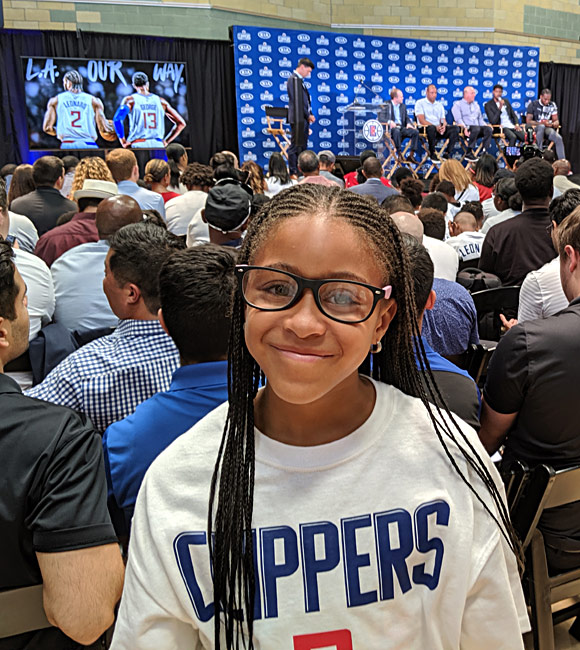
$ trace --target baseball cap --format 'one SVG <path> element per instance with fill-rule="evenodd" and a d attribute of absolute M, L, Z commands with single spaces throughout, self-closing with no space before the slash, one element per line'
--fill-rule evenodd
<path fill-rule="evenodd" d="M 77 190 L 74 194 L 75 201 L 82 198 L 99 198 L 106 199 L 119 194 L 118 187 L 114 182 L 92 179 L 86 179 L 81 190 Z"/>
<path fill-rule="evenodd" d="M 318 153 L 318 157 L 322 156 L 322 155 L 326 156 L 329 160 L 329 162 L 334 164 L 336 161 L 336 157 L 332 151 L 328 150 L 323 150 Z"/>
<path fill-rule="evenodd" d="M 209 226 L 223 233 L 233 232 L 240 229 L 248 219 L 250 215 L 252 191 L 248 186 L 230 178 L 224 178 L 216 183 L 213 188 L 209 191 L 205 207 L 204 218 Z"/>

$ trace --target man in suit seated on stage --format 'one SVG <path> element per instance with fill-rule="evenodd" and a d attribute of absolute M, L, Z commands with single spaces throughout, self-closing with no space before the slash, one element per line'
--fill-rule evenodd
<path fill-rule="evenodd" d="M 364 160 L 362 172 L 367 179 L 365 183 L 351 187 L 348 190 L 361 195 L 372 196 L 381 204 L 388 196 L 400 194 L 393 188 L 387 187 L 381 182 L 382 172 L 382 166 L 380 161 L 375 157 L 371 157 Z"/>
<path fill-rule="evenodd" d="M 485 153 L 489 150 L 493 133 L 492 128 L 485 124 L 479 104 L 475 101 L 476 91 L 472 86 L 465 86 L 463 93 L 463 99 L 455 102 L 452 109 L 452 113 L 456 124 L 463 127 L 465 136 L 468 138 L 465 160 L 469 162 L 475 162 L 479 159 L 475 154 L 473 148 L 478 138 L 483 138 L 483 149 Z"/>
<path fill-rule="evenodd" d="M 308 78 L 315 67 L 314 63 L 308 58 L 300 58 L 297 67 L 287 80 L 288 108 L 288 122 L 291 127 L 292 140 L 288 152 L 289 172 L 296 179 L 298 172 L 297 161 L 299 154 L 307 148 L 309 125 L 315 121 L 315 117 L 312 112 L 310 95 L 304 83 L 304 79 Z"/>
<path fill-rule="evenodd" d="M 402 91 L 397 88 L 393 88 L 390 93 L 391 98 L 384 106 L 378 114 L 379 121 L 388 125 L 389 131 L 397 152 L 397 157 L 399 162 L 408 162 L 414 164 L 419 164 L 414 155 L 418 145 L 419 132 L 413 125 L 412 121 L 408 117 L 406 106 L 403 102 L 404 97 Z M 402 141 L 408 138 L 411 140 L 411 152 L 405 161 L 402 152 Z"/>
<path fill-rule="evenodd" d="M 525 142 L 525 134 L 520 124 L 520 120 L 513 109 L 509 101 L 503 97 L 503 86 L 497 83 L 493 88 L 493 96 L 484 106 L 484 110 L 491 125 L 500 125 L 503 129 L 509 147 L 515 146 L 518 141 Z"/>

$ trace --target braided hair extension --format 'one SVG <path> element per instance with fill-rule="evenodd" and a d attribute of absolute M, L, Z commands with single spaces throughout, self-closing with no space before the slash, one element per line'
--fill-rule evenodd
<path fill-rule="evenodd" d="M 453 468 L 498 526 L 520 562 L 521 550 L 500 492 L 482 459 L 447 407 L 430 369 L 421 339 L 408 254 L 398 229 L 385 211 L 369 198 L 335 188 L 311 184 L 291 187 L 274 197 L 250 223 L 238 260 L 241 265 L 251 263 L 258 251 L 282 220 L 305 215 L 344 219 L 359 232 L 374 252 L 384 272 L 384 281 L 392 286 L 398 309 L 382 341 L 382 350 L 373 355 L 372 368 L 369 354 L 360 371 L 420 399 L 426 408 L 438 439 Z M 208 517 L 208 537 L 215 533 L 215 542 L 209 547 L 213 571 L 215 649 L 220 650 L 221 620 L 224 627 L 226 650 L 253 649 L 253 622 L 256 584 L 252 527 L 255 459 L 254 400 L 258 392 L 261 370 L 245 345 L 244 332 L 245 305 L 238 291 L 234 298 L 229 353 L 228 393 L 229 408 L 211 484 Z M 453 441 L 469 466 L 481 480 L 490 494 L 498 515 L 494 514 L 460 467 L 446 439 Z"/>

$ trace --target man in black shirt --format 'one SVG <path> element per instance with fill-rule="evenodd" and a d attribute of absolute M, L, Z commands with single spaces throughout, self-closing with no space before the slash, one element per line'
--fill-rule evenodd
<path fill-rule="evenodd" d="M 527 321 L 513 327 L 500 341 L 489 366 L 485 388 L 480 437 L 490 455 L 505 441 L 504 461 L 522 460 L 532 467 L 544 462 L 558 470 L 580 464 L 580 433 L 577 404 L 580 381 L 580 251 L 580 208 L 576 208 L 558 227 L 558 250 L 560 257 L 560 274 L 563 288 L 570 305 L 556 315 L 543 319 Z M 548 563 L 551 571 L 562 571 L 580 566 L 580 502 L 546 511 L 539 524 L 545 538 Z"/>
<path fill-rule="evenodd" d="M 78 212 L 77 204 L 62 196 L 60 192 L 63 186 L 65 175 L 64 165 L 60 159 L 54 156 L 45 156 L 38 159 L 33 165 L 33 180 L 36 186 L 35 190 L 12 201 L 9 209 L 18 214 L 25 215 L 33 222 L 40 237 L 49 230 L 55 227 L 58 219 L 62 214 L 72 211 Z"/>
<path fill-rule="evenodd" d="M 107 493 L 100 439 L 87 419 L 69 409 L 23 396 L 17 384 L 2 373 L 6 364 L 27 350 L 29 325 L 25 284 L 13 263 L 11 246 L 0 239 L 0 428 L 0 457 L 2 461 L 2 489 L 0 493 L 0 607 L 2 611 L 0 630 L 0 650 L 72 650 L 95 642 L 113 622 L 115 606 L 121 595 L 123 579 L 123 564 L 106 506 Z M 30 621 L 43 619 L 41 603 L 21 588 L 42 585 L 42 600 L 47 621 L 28 627 Z"/>
<path fill-rule="evenodd" d="M 481 249 L 479 268 L 499 276 L 504 285 L 521 285 L 527 273 L 538 269 L 556 256 L 549 231 L 551 223 L 548 208 L 553 192 L 553 170 L 550 164 L 540 158 L 533 158 L 521 164 L 516 171 L 515 178 L 516 187 L 522 198 L 523 210 L 521 214 L 491 227 L 486 236 Z"/>

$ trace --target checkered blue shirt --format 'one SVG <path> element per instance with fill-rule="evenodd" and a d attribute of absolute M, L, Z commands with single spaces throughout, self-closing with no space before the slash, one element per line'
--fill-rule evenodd
<path fill-rule="evenodd" d="M 139 404 L 155 394 L 169 389 L 173 373 L 179 365 L 179 353 L 171 338 L 165 333 L 157 320 L 123 320 L 112 334 L 93 341 L 73 353 L 52 370 L 42 383 L 25 392 L 29 396 L 69 407 L 88 415 L 97 429 L 102 432 L 111 424 L 131 414 Z"/>

